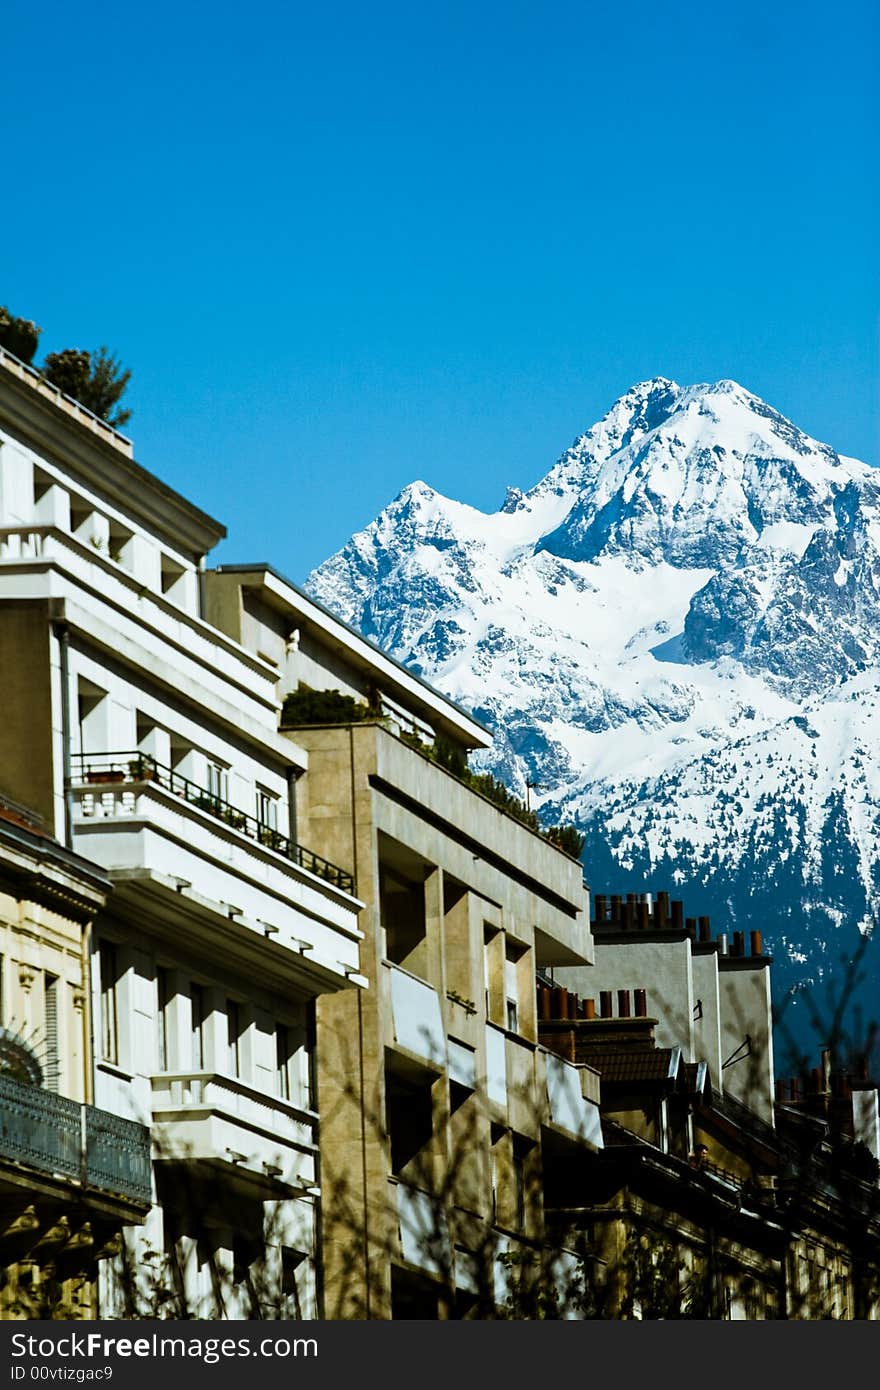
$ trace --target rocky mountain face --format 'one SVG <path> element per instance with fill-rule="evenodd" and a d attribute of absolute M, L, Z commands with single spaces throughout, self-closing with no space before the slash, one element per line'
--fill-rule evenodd
<path fill-rule="evenodd" d="M 733 930 L 761 929 L 775 955 L 774 986 L 785 1028 L 805 1050 L 830 1040 L 835 1003 L 844 998 L 846 1030 L 858 1038 L 880 1013 L 880 978 L 872 936 L 880 889 L 880 650 L 880 473 L 814 440 L 734 381 L 686 387 L 658 378 L 631 388 L 527 493 L 511 487 L 500 511 L 488 515 L 415 482 L 306 581 L 313 595 L 491 725 L 497 741 L 485 764 L 522 795 L 527 780 L 546 820 L 571 819 L 585 832 L 584 871 L 595 892 L 676 890 L 692 914 L 711 912 Z"/>

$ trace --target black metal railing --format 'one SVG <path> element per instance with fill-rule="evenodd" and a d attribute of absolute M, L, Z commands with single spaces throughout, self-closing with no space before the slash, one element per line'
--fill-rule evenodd
<path fill-rule="evenodd" d="M 247 813 L 168 766 L 158 762 L 152 755 L 136 751 L 129 753 L 99 753 L 77 754 L 72 757 L 72 778 L 75 783 L 99 787 L 151 783 L 214 816 L 225 824 L 350 894 L 354 894 L 355 884 L 353 875 L 308 849 L 294 842 L 275 828 Z"/>
<path fill-rule="evenodd" d="M 151 1203 L 150 1132 L 144 1125 L 6 1076 L 0 1076 L 0 1160 L 11 1161 L 43 1174 L 78 1180 L 87 1188 L 119 1195 L 145 1206 Z"/>

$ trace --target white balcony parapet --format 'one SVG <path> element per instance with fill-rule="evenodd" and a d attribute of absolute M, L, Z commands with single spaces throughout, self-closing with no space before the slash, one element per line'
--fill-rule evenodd
<path fill-rule="evenodd" d="M 54 524 L 21 523 L 0 528 L 0 565 L 14 571 L 23 566 L 56 571 L 73 584 L 66 601 L 80 600 L 85 593 L 100 594 L 101 607 L 107 610 L 107 618 L 118 631 L 119 641 L 151 641 L 151 660 L 156 660 L 158 651 L 179 672 L 194 665 L 202 673 L 209 666 L 214 676 L 247 694 L 248 705 L 271 713 L 274 734 L 277 706 L 275 688 L 277 674 L 262 658 L 246 649 L 193 612 L 181 607 L 165 594 L 149 587 L 110 555 Z M 91 605 L 83 620 L 96 625 L 98 609 Z M 53 596 L 60 597 L 65 590 L 52 588 Z"/>
<path fill-rule="evenodd" d="M 159 787 L 206 812 L 233 829 L 333 884 L 349 895 L 354 895 L 354 875 L 291 840 L 273 827 L 267 826 L 149 755 L 136 751 L 127 753 L 101 753 L 76 755 L 73 760 L 73 778 L 80 785 L 94 789 L 93 796 L 86 793 L 79 798 L 83 817 L 133 814 L 135 804 L 134 787 L 146 783 Z"/>
<path fill-rule="evenodd" d="M 490 1101 L 506 1110 L 508 1102 L 506 1047 L 506 1033 L 494 1025 L 486 1024 L 487 1093 Z"/>
<path fill-rule="evenodd" d="M 390 965 L 391 1000 L 395 1039 L 400 1046 L 424 1058 L 437 1067 L 445 1069 L 447 1062 L 446 1039 L 437 992 L 427 983 L 397 966 Z"/>
<path fill-rule="evenodd" d="M 589 1144 L 595 1149 L 602 1149 L 603 1141 L 599 1107 L 595 1102 L 586 1098 L 583 1092 L 582 1068 L 547 1050 L 545 1058 L 548 1110 L 550 1122 Z"/>
<path fill-rule="evenodd" d="M 306 1194 L 314 1194 L 317 1115 L 278 1097 L 269 1095 L 234 1077 L 206 1071 L 159 1073 L 151 1078 L 154 1156 L 157 1161 L 195 1161 L 234 1166 L 243 1173 L 273 1186 L 279 1184 Z"/>
<path fill-rule="evenodd" d="M 448 1044 L 448 1071 L 450 1080 L 455 1082 L 472 1091 L 476 1089 L 476 1055 L 474 1049 L 449 1037 Z"/>
<path fill-rule="evenodd" d="M 250 818 L 243 828 L 155 780 L 127 781 L 124 773 L 120 782 L 76 782 L 70 787 L 74 848 L 103 866 L 115 883 L 117 894 L 150 892 L 156 910 L 178 931 L 208 933 L 218 950 L 235 949 L 246 939 L 256 938 L 278 967 L 322 982 L 324 987 L 360 987 L 357 915 L 361 905 L 338 881 L 341 872 L 323 862 L 300 855 L 293 859 L 276 847 L 276 831 L 260 826 L 249 836 Z"/>
<path fill-rule="evenodd" d="M 451 1250 L 450 1237 L 442 1202 L 430 1193 L 391 1179 L 390 1193 L 396 1214 L 401 1253 L 404 1260 L 428 1273 L 441 1277 L 449 1273 L 451 1266 Z"/>

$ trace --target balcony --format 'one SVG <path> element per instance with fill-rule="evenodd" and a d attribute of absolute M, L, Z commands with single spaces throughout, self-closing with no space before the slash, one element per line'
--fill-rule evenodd
<path fill-rule="evenodd" d="M 434 1277 L 442 1278 L 452 1271 L 452 1245 L 442 1197 L 391 1178 L 389 1182 L 389 1201 L 401 1258 L 408 1264 Z"/>
<path fill-rule="evenodd" d="M 592 1068 L 570 1062 L 548 1050 L 541 1048 L 540 1053 L 544 1061 L 547 1104 L 546 1118 L 549 1125 L 555 1132 L 574 1139 L 594 1150 L 602 1149 L 603 1143 L 599 1104 L 599 1076 Z"/>
<path fill-rule="evenodd" d="M 211 1170 L 223 1175 L 224 1183 L 236 1174 L 240 1186 L 259 1189 L 265 1198 L 312 1192 L 316 1178 L 315 1114 L 278 1097 L 262 1092 L 234 1077 L 202 1071 L 153 1075 L 151 1079 L 154 1144 L 157 1161 L 190 1163 L 207 1172 Z"/>
<path fill-rule="evenodd" d="M 220 953 L 240 970 L 243 951 L 276 981 L 286 975 L 313 992 L 362 983 L 358 971 L 358 902 L 352 897 L 352 876 L 150 757 L 136 752 L 80 755 L 74 758 L 70 794 L 75 849 L 107 870 L 114 883 L 114 904 L 137 915 L 149 909 L 151 930 L 179 942 L 182 932 L 192 944 Z"/>
<path fill-rule="evenodd" d="M 132 786 L 149 782 L 208 813 L 240 833 L 279 854 L 352 896 L 355 888 L 353 875 L 290 840 L 278 831 L 209 792 L 147 754 L 134 753 L 103 753 L 74 755 L 72 761 L 74 782 L 101 790 L 93 793 L 94 800 L 81 799 L 83 815 L 106 814 L 108 793 L 112 798 L 114 788 L 128 788 L 128 796 L 133 803 Z M 126 792 L 122 791 L 121 805 L 125 807 Z"/>
<path fill-rule="evenodd" d="M 389 991 L 395 1043 L 398 1048 L 425 1061 L 429 1068 L 439 1072 L 447 1067 L 447 1044 L 437 992 L 428 984 L 416 976 L 398 966 L 385 962 L 385 983 Z"/>
<path fill-rule="evenodd" d="M 5 1165 L 13 1163 L 29 1173 L 66 1183 L 146 1209 L 151 1203 L 150 1133 L 146 1126 L 25 1083 L 0 1075 L 0 1160 Z"/>

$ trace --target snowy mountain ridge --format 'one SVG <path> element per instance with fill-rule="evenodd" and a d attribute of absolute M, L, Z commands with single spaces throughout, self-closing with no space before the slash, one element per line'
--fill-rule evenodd
<path fill-rule="evenodd" d="M 807 435 L 732 380 L 687 387 L 659 378 L 633 386 L 527 493 L 511 487 L 499 512 L 486 514 L 415 481 L 306 581 L 317 598 L 485 720 L 497 737 L 487 764 L 521 795 L 527 778 L 549 819 L 572 818 L 586 832 L 586 876 L 599 891 L 677 885 L 697 907 L 763 930 L 784 963 L 785 984 L 815 982 L 866 937 L 880 886 L 880 777 L 871 760 L 880 725 L 880 474 Z"/>

